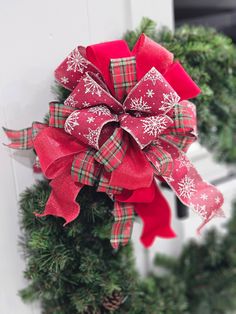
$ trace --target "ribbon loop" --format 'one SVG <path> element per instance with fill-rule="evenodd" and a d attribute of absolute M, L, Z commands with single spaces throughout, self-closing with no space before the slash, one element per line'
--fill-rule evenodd
<path fill-rule="evenodd" d="M 135 140 L 141 149 L 145 148 L 149 144 L 160 136 L 168 127 L 172 125 L 173 122 L 171 118 L 163 114 L 155 116 L 141 117 L 133 117 L 127 114 L 122 116 L 120 124 L 122 128 L 130 134 Z"/>
<path fill-rule="evenodd" d="M 119 113 L 123 111 L 123 107 L 109 92 L 107 88 L 101 80 L 96 76 L 92 73 L 86 73 L 79 81 L 76 87 L 73 91 L 65 101 L 64 104 L 67 106 L 73 107 L 78 109 L 82 109 L 94 106 L 105 104 L 108 108 L 116 113 Z"/>
<path fill-rule="evenodd" d="M 70 116 L 66 120 L 64 128 L 67 133 L 74 136 L 76 138 L 81 142 L 98 150 L 101 145 L 110 137 L 114 130 L 114 126 L 110 123 L 117 122 L 117 116 L 112 114 L 110 110 L 106 107 L 101 105 L 102 106 L 98 106 L 86 109 L 73 111 Z"/>
<path fill-rule="evenodd" d="M 131 111 L 140 113 L 156 115 L 169 113 L 168 112 L 179 102 L 180 98 L 170 85 L 160 73 L 153 67 L 144 76 L 136 85 L 131 91 L 124 102 L 124 106 L 127 111 Z"/>
<path fill-rule="evenodd" d="M 77 46 L 68 56 L 58 67 L 54 72 L 55 78 L 58 82 L 61 85 L 70 90 L 74 90 L 78 82 L 85 73 L 89 71 L 94 73 L 98 75 L 101 75 L 99 70 L 92 63 L 88 61 L 85 48 L 81 46 Z"/>
<path fill-rule="evenodd" d="M 67 168 L 71 166 L 73 160 L 73 156 L 81 151 L 86 150 L 85 146 L 77 142 L 75 138 L 68 136 L 63 130 L 51 127 L 47 127 L 39 133 L 34 142 L 34 147 L 40 160 L 41 167 L 43 172 L 47 178 L 52 179 L 56 178 L 64 172 Z"/>
<path fill-rule="evenodd" d="M 123 102 L 124 99 L 132 88 L 136 85 L 137 81 L 136 68 L 136 59 L 133 55 L 132 57 L 123 58 L 111 59 L 110 62 L 110 67 L 111 79 L 114 87 L 115 93 L 116 98 L 120 101 Z"/>

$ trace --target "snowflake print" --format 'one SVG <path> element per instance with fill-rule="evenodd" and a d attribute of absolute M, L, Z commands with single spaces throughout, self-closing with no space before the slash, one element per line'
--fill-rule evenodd
<path fill-rule="evenodd" d="M 90 145 L 97 148 L 98 149 L 99 149 L 98 145 L 99 137 L 101 131 L 101 127 L 96 128 L 98 129 L 93 130 L 89 128 L 88 127 L 88 132 L 90 132 L 86 135 L 84 135 L 88 140 L 89 141 L 89 145 Z"/>
<path fill-rule="evenodd" d="M 180 153 L 178 158 L 175 160 L 179 161 L 179 168 L 185 167 L 189 170 L 192 166 L 190 162 L 186 157 L 185 155 Z"/>
<path fill-rule="evenodd" d="M 85 94 L 90 93 L 93 95 L 95 94 L 100 97 L 101 97 L 102 93 L 102 90 L 100 86 L 87 74 L 86 73 L 86 77 L 83 80 L 85 84 L 84 83 L 85 90 Z"/>
<path fill-rule="evenodd" d="M 71 134 L 75 127 L 78 126 L 79 126 L 78 119 L 78 117 L 80 113 L 79 111 L 74 111 L 67 119 L 65 123 L 64 128 L 67 133 Z"/>
<path fill-rule="evenodd" d="M 163 101 L 161 101 L 162 105 L 159 109 L 165 112 L 169 111 L 171 108 L 179 102 L 180 98 L 176 92 L 171 92 L 168 94 L 163 93 Z"/>
<path fill-rule="evenodd" d="M 148 98 L 153 98 L 153 96 L 155 93 L 154 94 L 153 90 L 147 90 L 146 94 Z"/>
<path fill-rule="evenodd" d="M 71 95 L 66 99 L 65 104 L 66 106 L 75 107 L 78 102 L 78 100 L 77 102 L 74 98 L 74 95 Z"/>
<path fill-rule="evenodd" d="M 208 200 L 208 195 L 204 193 L 202 194 L 201 194 L 200 198 L 205 201 L 206 200 Z"/>
<path fill-rule="evenodd" d="M 89 109 L 88 112 L 90 112 L 98 115 L 99 116 L 103 115 L 110 116 L 111 114 L 110 110 L 106 107 L 101 105 L 102 106 L 96 106 Z"/>
<path fill-rule="evenodd" d="M 147 133 L 156 137 L 158 135 L 164 130 L 167 128 L 167 124 L 168 120 L 165 116 L 151 116 L 153 117 L 149 117 L 143 120 L 141 120 L 143 123 L 144 133 Z"/>
<path fill-rule="evenodd" d="M 89 124 L 95 121 L 95 118 L 93 117 L 88 117 L 87 121 Z"/>
<path fill-rule="evenodd" d="M 215 203 L 218 205 L 220 202 L 220 197 L 218 195 L 215 199 Z"/>
<path fill-rule="evenodd" d="M 67 62 L 67 71 L 70 71 L 83 73 L 85 68 L 87 68 L 88 61 L 81 55 L 78 49 L 79 48 L 75 48 L 68 57 Z"/>
<path fill-rule="evenodd" d="M 61 82 L 64 84 L 66 84 L 70 81 L 69 80 L 68 78 L 64 76 L 64 77 L 61 78 Z"/>
<path fill-rule="evenodd" d="M 179 188 L 179 194 L 184 198 L 186 198 L 191 199 L 191 198 L 193 194 L 196 190 L 195 191 L 195 186 L 194 179 L 192 179 L 186 175 L 185 175 L 183 179 L 182 178 L 180 182 L 178 182 Z"/>
<path fill-rule="evenodd" d="M 195 204 L 190 204 L 190 208 L 201 216 L 205 219 L 207 219 L 208 214 L 206 209 L 206 205 L 202 205 L 198 204 L 194 205 Z"/>
<path fill-rule="evenodd" d="M 90 103 L 85 101 L 82 103 L 83 108 L 84 107 L 89 107 L 90 105 Z"/>
<path fill-rule="evenodd" d="M 144 81 L 151 80 L 152 84 L 155 85 L 157 80 L 161 81 L 162 82 L 163 82 L 163 78 L 161 74 L 153 67 L 144 77 Z"/>
<path fill-rule="evenodd" d="M 141 97 L 139 98 L 131 99 L 131 110 L 142 111 L 144 111 L 148 112 L 151 107 L 150 108 L 147 104 L 147 102 L 143 101 L 143 98 Z"/>

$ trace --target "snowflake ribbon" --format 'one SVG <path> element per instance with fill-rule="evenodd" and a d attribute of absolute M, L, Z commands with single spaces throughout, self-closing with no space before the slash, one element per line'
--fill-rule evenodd
<path fill-rule="evenodd" d="M 79 205 L 75 201 L 77 195 L 84 185 L 96 185 L 98 190 L 111 195 L 115 202 L 115 223 L 113 224 L 111 242 L 114 248 L 127 243 L 131 234 L 134 215 L 134 211 L 144 220 L 144 226 L 141 239 L 145 246 L 150 246 L 156 236 L 167 237 L 175 236 L 170 226 L 170 208 L 156 185 L 155 178 L 161 178 L 165 180 L 184 204 L 192 207 L 203 219 L 203 225 L 215 216 L 222 215 L 223 196 L 217 189 L 203 180 L 185 155 L 186 150 L 196 138 L 196 119 L 195 106 L 186 99 L 196 96 L 200 90 L 178 62 L 173 62 L 172 54 L 142 34 L 131 53 L 124 41 L 118 41 L 90 46 L 86 49 L 82 47 L 76 48 L 61 64 L 55 71 L 57 81 L 72 92 L 64 104 L 50 103 L 50 117 L 48 126 L 44 126 L 34 137 L 31 129 L 16 131 L 7 130 L 7 136 L 14 141 L 9 147 L 25 149 L 32 147 L 36 150 L 44 175 L 51 180 L 52 191 L 43 214 L 37 216 L 53 215 L 65 218 L 67 224 L 79 215 Z M 111 60 L 122 63 L 122 74 L 119 67 L 119 78 L 115 77 L 116 69 L 110 66 Z M 132 65 L 130 69 L 134 69 L 134 59 L 136 63 L 137 74 L 127 75 L 126 60 Z M 29 142 L 29 145 L 20 144 Z"/>

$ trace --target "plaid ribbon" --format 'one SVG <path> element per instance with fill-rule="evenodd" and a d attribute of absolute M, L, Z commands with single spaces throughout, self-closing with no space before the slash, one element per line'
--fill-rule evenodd
<path fill-rule="evenodd" d="M 97 191 L 99 192 L 103 192 L 109 194 L 107 195 L 114 194 L 119 194 L 122 192 L 123 188 L 115 186 L 112 186 L 109 184 L 110 180 L 110 175 L 112 174 L 104 169 L 106 168 L 102 168 L 102 171 L 101 171 L 97 187 Z"/>
<path fill-rule="evenodd" d="M 88 149 L 87 151 L 83 152 L 80 153 L 76 155 L 72 164 L 71 170 L 71 174 L 74 181 L 79 182 L 82 184 L 91 186 L 95 185 L 98 180 L 99 174 L 101 169 L 101 165 L 94 159 L 94 156 L 96 152 L 95 149 Z"/>
<path fill-rule="evenodd" d="M 173 161 L 171 155 L 166 151 L 164 149 L 160 144 L 159 141 L 157 141 L 150 144 L 144 151 L 146 155 L 146 156 L 153 167 L 157 175 L 165 176 L 169 177 L 171 175 L 173 168 Z"/>
<path fill-rule="evenodd" d="M 162 134 L 160 137 L 164 139 L 165 139 L 172 144 L 185 152 L 187 151 L 189 147 L 196 139 L 196 130 L 194 129 L 194 125 L 196 125 L 193 115 L 194 105 L 188 102 L 183 102 L 175 105 L 174 109 L 173 124 L 173 125 L 168 128 L 166 134 Z M 189 103 L 189 108 L 188 106 Z"/>
<path fill-rule="evenodd" d="M 51 102 L 49 105 L 49 126 L 54 127 L 60 128 L 64 128 L 64 125 L 67 118 L 67 117 L 76 109 L 56 102 Z"/>
<path fill-rule="evenodd" d="M 33 141 L 40 131 L 41 131 L 48 125 L 38 122 L 33 122 L 31 127 L 19 130 L 15 130 L 4 128 L 3 129 L 7 136 L 12 142 L 6 146 L 14 149 L 25 150 L 34 148 Z M 51 102 L 49 106 L 49 126 L 54 127 L 60 128 L 64 128 L 64 125 L 67 118 L 76 108 L 69 107 L 59 103 Z"/>
<path fill-rule="evenodd" d="M 115 222 L 113 223 L 110 242 L 111 242 L 113 248 L 118 249 L 119 245 L 123 245 L 123 246 L 127 244 L 130 238 L 132 232 L 134 219 L 134 205 L 131 203 L 126 203 L 115 201 L 113 214 L 114 216 Z"/>
<path fill-rule="evenodd" d="M 133 55 L 132 57 L 123 58 L 111 59 L 110 62 L 110 69 L 111 77 L 113 84 L 116 98 L 120 101 L 122 101 L 132 88 L 137 82 L 136 69 L 136 59 Z"/>
<path fill-rule="evenodd" d="M 7 136 L 11 141 L 11 143 L 7 145 L 5 146 L 7 146 L 14 149 L 25 150 L 31 149 L 35 146 L 33 146 L 33 141 L 36 136 L 40 131 L 46 127 L 47 127 L 47 125 L 39 122 L 33 122 L 31 127 L 19 130 L 13 130 L 5 128 L 3 128 L 3 129 Z"/>
<path fill-rule="evenodd" d="M 112 135 L 102 146 L 97 152 L 94 156 L 94 157 L 99 163 L 104 165 L 105 166 L 107 171 L 111 172 L 117 168 L 121 163 L 124 157 L 128 147 L 128 143 L 127 140 L 125 140 L 124 136 L 123 131 L 121 128 L 117 128 Z"/>

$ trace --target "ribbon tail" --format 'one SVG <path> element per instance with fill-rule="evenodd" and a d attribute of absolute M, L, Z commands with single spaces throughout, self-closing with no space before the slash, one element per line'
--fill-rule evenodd
<path fill-rule="evenodd" d="M 153 181 L 153 186 L 155 189 L 155 196 L 152 202 L 148 203 L 139 203 L 135 204 L 135 211 L 140 217 L 143 221 L 144 226 L 143 227 L 143 231 L 141 237 L 141 241 L 145 247 L 151 246 L 156 236 L 164 238 L 170 238 L 177 237 L 171 227 L 171 211 L 169 205 L 156 184 Z"/>
<path fill-rule="evenodd" d="M 51 181 L 50 185 L 52 189 L 52 191 L 47 202 L 44 212 L 41 214 L 35 213 L 36 217 L 41 217 L 51 215 L 58 217 L 64 218 L 65 220 L 64 226 L 69 223 L 76 219 L 79 214 L 80 210 L 79 204 L 75 201 L 78 194 L 84 185 L 76 183 L 72 180 L 70 173 L 66 172 Z"/>
<path fill-rule="evenodd" d="M 212 218 L 218 216 L 223 217 L 224 214 L 221 208 L 223 204 L 224 200 L 222 193 L 218 189 L 212 185 L 203 180 L 199 173 L 191 163 L 185 154 L 179 149 L 172 144 L 166 142 L 164 149 L 168 151 L 173 157 L 173 161 L 174 165 L 172 175 L 169 177 L 163 177 L 168 184 L 172 189 L 183 204 L 187 205 L 203 219 L 203 222 L 198 229 L 198 233 Z"/>
<path fill-rule="evenodd" d="M 33 149 L 34 147 L 34 140 L 37 135 L 45 128 L 47 127 L 47 125 L 43 123 L 37 122 L 33 122 L 31 127 L 19 130 L 8 129 L 4 127 L 3 126 L 3 130 L 11 142 L 5 146 L 7 146 L 13 149 L 24 150 Z"/>
<path fill-rule="evenodd" d="M 113 223 L 111 235 L 111 241 L 110 239 L 111 244 L 114 249 L 118 249 L 118 248 L 120 244 L 124 246 L 127 244 L 131 236 L 133 227 L 134 217 L 134 205 L 131 203 L 124 203 L 116 201 L 115 201 L 113 214 L 115 219 L 115 222 Z"/>

